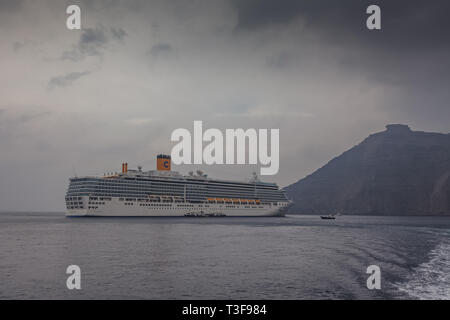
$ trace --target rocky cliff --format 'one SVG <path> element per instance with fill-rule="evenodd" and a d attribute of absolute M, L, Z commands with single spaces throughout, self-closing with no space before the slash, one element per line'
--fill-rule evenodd
<path fill-rule="evenodd" d="M 410 130 L 409 126 L 396 124 L 386 126 L 386 131 L 376 133 L 371 135 L 358 145 L 350 149 L 310 175 L 285 188 L 288 196 L 296 204 L 290 209 L 290 213 L 313 214 L 326 214 L 340 212 L 344 214 L 367 215 L 450 215 L 450 134 L 429 133 Z"/>

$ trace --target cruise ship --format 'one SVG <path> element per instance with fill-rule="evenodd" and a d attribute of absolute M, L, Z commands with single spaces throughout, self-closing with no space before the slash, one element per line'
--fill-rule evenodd
<path fill-rule="evenodd" d="M 171 170 L 171 158 L 167 155 L 157 155 L 157 170 L 143 171 L 141 167 L 135 170 L 128 169 L 128 163 L 122 163 L 122 172 L 98 177 L 94 176 L 76 177 L 71 178 L 65 199 L 67 210 L 66 216 L 125 216 L 129 217 L 136 216 L 154 217 L 159 216 L 209 216 L 213 217 L 234 216 L 283 216 L 291 203 L 286 197 L 285 193 L 274 183 L 261 182 L 255 175 L 247 182 L 213 179 L 209 178 L 201 171 L 184 175 Z"/>

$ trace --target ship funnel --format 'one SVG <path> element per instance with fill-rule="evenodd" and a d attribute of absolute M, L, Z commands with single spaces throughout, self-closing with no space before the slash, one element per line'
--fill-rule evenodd
<path fill-rule="evenodd" d="M 171 156 L 169 155 L 165 155 L 161 154 L 157 156 L 157 170 L 160 171 L 170 171 L 171 169 Z"/>

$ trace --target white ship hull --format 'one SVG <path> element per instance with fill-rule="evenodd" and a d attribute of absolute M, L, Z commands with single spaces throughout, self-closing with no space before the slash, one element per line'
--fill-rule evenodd
<path fill-rule="evenodd" d="M 79 204 L 80 208 L 68 209 L 66 215 L 70 217 L 170 217 L 193 216 L 252 216 L 256 217 L 261 216 L 283 216 L 289 206 L 289 202 L 279 202 L 275 204 L 260 204 L 254 205 L 203 203 L 157 203 L 120 201 L 119 198 L 111 198 L 111 200 L 97 201 L 89 201 L 89 197 L 80 197 Z"/>

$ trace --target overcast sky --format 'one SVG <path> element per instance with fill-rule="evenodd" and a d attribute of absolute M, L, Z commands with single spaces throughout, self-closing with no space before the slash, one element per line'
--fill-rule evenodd
<path fill-rule="evenodd" d="M 174 144 L 170 142 L 170 133 L 177 128 L 192 128 L 194 120 L 203 120 L 204 128 L 280 128 L 280 169 L 277 175 L 262 178 L 285 186 L 309 174 L 372 133 L 383 130 L 387 123 L 405 123 L 415 130 L 450 132 L 450 25 L 448 1 L 334 1 L 203 0 L 125 1 L 114 0 L 100 1 L 0 0 L 0 210 L 64 210 L 64 196 L 70 176 L 94 174 L 121 170 L 121 162 L 128 161 L 130 168 L 141 164 L 146 169 L 154 169 L 156 153 L 169 153 Z M 245 179 L 257 168 L 250 166 L 203 166 L 203 170 L 213 177 Z M 67 30 L 65 9 L 70 4 L 79 4 L 82 11 L 82 31 Z M 369 4 L 378 4 L 382 11 L 382 31 L 366 30 L 366 9 Z M 184 173 L 201 167 L 183 166 L 175 169 Z"/>

